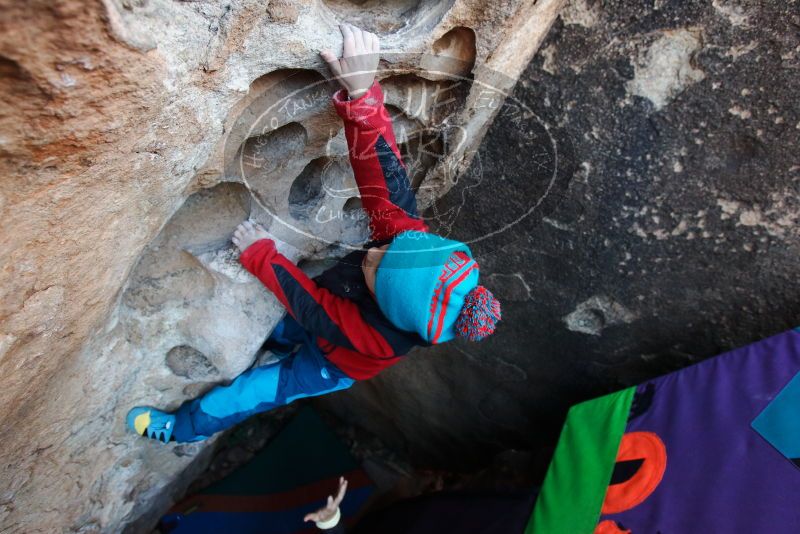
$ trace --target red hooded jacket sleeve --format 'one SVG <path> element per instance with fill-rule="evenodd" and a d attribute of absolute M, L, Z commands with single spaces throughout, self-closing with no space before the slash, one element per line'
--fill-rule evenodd
<path fill-rule="evenodd" d="M 349 157 L 360 194 L 363 208 L 369 217 L 372 240 L 385 240 L 405 230 L 427 231 L 427 227 L 417 214 L 415 195 L 408 179 L 406 169 L 397 146 L 390 116 L 384 104 L 384 96 L 377 79 L 365 94 L 353 100 L 348 100 L 346 91 L 342 89 L 333 94 L 333 103 L 338 114 L 344 120 L 345 134 L 349 148 Z"/>

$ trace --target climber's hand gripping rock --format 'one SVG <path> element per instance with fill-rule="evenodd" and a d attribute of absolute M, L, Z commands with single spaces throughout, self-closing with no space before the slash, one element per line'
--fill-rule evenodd
<path fill-rule="evenodd" d="M 300 251 L 292 245 L 280 239 L 265 229 L 259 224 L 246 220 L 238 225 L 231 240 L 242 253 L 251 245 L 257 241 L 263 239 L 269 239 L 273 241 L 277 250 L 291 261 L 295 262 L 299 260 L 301 256 Z"/>
<path fill-rule="evenodd" d="M 329 66 L 334 76 L 347 91 L 350 98 L 354 99 L 364 95 L 371 86 L 374 80 L 378 65 L 380 47 L 378 37 L 374 34 L 360 29 L 350 24 L 343 23 L 339 25 L 343 38 L 343 50 L 341 58 L 337 58 L 334 52 L 329 49 L 320 50 L 320 54 Z"/>

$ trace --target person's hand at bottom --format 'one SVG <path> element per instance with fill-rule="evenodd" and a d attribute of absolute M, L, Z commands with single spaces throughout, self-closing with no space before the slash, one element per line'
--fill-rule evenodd
<path fill-rule="evenodd" d="M 335 498 L 329 495 L 325 506 L 314 512 L 307 514 L 304 518 L 304 522 L 313 521 L 317 523 L 328 521 L 336 516 L 339 506 L 345 495 L 348 483 L 343 477 L 340 476 L 338 492 Z"/>

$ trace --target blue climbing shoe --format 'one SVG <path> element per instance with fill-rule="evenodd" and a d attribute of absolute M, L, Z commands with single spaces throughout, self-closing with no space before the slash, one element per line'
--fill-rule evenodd
<path fill-rule="evenodd" d="M 175 424 L 175 416 L 147 406 L 137 406 L 129 411 L 126 418 L 127 426 L 137 434 L 166 443 L 174 439 L 172 436 Z"/>

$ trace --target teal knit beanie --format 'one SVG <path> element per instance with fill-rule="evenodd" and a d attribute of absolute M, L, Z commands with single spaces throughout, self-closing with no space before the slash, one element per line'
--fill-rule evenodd
<path fill-rule="evenodd" d="M 462 242 L 451 240 L 429 233 L 417 231 L 406 231 L 397 235 L 389 246 L 383 257 L 376 273 L 375 292 L 377 302 L 381 310 L 392 323 L 400 329 L 417 333 L 428 342 L 434 344 L 448 341 L 459 335 L 472 340 L 479 340 L 494 332 L 495 323 L 500 320 L 500 304 L 486 288 L 478 285 L 479 269 L 468 246 Z"/>

